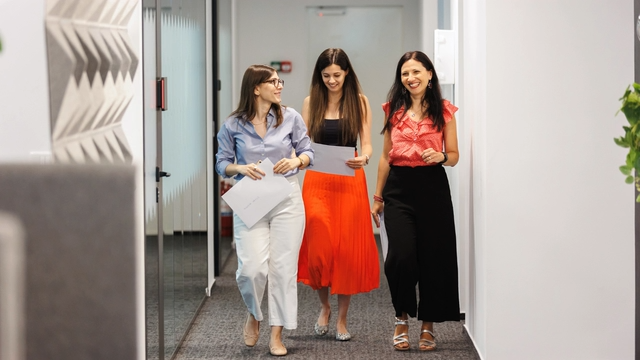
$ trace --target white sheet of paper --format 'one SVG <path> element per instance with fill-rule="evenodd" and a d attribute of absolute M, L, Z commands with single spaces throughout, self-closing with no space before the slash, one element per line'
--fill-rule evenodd
<path fill-rule="evenodd" d="M 315 143 L 312 143 L 312 147 L 314 151 L 314 161 L 313 165 L 310 169 L 316 171 L 338 175 L 355 176 L 355 170 L 346 165 L 347 160 L 354 157 L 354 149 L 350 147 L 340 146 L 333 146 Z"/>
<path fill-rule="evenodd" d="M 290 182 L 282 175 L 273 173 L 273 163 L 267 158 L 261 162 L 258 166 L 266 175 L 260 180 L 254 180 L 246 176 L 244 177 L 227 191 L 222 197 L 231 208 L 240 218 L 249 229 L 259 220 L 287 197 L 293 190 Z"/>
<path fill-rule="evenodd" d="M 381 246 L 382 250 L 383 260 L 386 260 L 387 255 L 388 251 L 388 240 L 385 226 L 384 221 L 384 212 L 379 213 L 380 229 L 379 227 L 380 234 L 379 232 L 381 242 Z"/>

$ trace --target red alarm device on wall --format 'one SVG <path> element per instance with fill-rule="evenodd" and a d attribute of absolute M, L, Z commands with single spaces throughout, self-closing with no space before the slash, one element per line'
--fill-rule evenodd
<path fill-rule="evenodd" d="M 290 73 L 292 70 L 292 65 L 291 61 L 281 61 L 280 64 L 280 71 L 283 73 Z"/>

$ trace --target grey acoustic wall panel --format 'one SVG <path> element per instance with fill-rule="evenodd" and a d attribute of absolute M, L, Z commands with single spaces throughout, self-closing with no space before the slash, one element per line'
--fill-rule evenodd
<path fill-rule="evenodd" d="M 14 213 L 24 225 L 26 244 L 26 359 L 31 360 L 54 359 L 103 360 L 136 359 L 136 299 L 135 208 L 134 204 L 135 184 L 134 167 L 129 165 L 0 165 L 0 210 Z"/>
<path fill-rule="evenodd" d="M 129 22 L 139 0 L 47 0 L 46 32 L 48 61 L 51 116 L 52 148 L 55 161 L 65 163 L 132 163 L 131 149 L 121 125 L 122 118 L 134 95 L 132 81 L 138 66 L 139 58 L 131 41 L 128 31 Z"/>

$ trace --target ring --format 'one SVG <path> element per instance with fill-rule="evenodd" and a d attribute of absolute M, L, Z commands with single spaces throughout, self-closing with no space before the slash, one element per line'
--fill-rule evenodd
<path fill-rule="evenodd" d="M 427 160 L 430 160 L 430 156 L 429 157 L 428 155 Z"/>
<path fill-rule="evenodd" d="M 257 166 L 254 165 L 253 170 L 257 170 Z"/>

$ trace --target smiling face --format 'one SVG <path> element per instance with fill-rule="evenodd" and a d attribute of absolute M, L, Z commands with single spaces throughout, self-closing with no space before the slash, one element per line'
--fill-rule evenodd
<path fill-rule="evenodd" d="M 413 59 L 410 59 L 403 64 L 401 68 L 401 80 L 406 89 L 410 92 L 412 96 L 422 96 L 426 90 L 428 84 L 432 77 L 432 72 L 426 69 L 422 63 Z"/>
<path fill-rule="evenodd" d="M 272 104 L 274 103 L 279 104 L 281 101 L 281 92 L 284 86 L 280 84 L 278 74 L 274 72 L 271 77 L 256 86 L 254 93 L 257 97 L 257 102 L 266 102 Z"/>
<path fill-rule="evenodd" d="M 338 92 L 342 91 L 342 87 L 344 83 L 347 71 L 342 70 L 340 66 L 336 64 L 333 64 L 323 69 L 321 73 L 323 81 L 329 92 Z"/>

